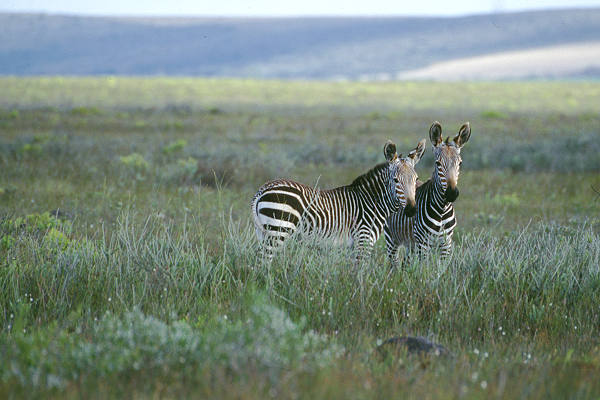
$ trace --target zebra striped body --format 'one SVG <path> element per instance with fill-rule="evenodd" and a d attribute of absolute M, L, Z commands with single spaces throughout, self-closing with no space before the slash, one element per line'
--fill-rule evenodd
<path fill-rule="evenodd" d="M 386 218 L 401 207 L 414 211 L 414 200 L 416 177 L 414 166 L 424 152 L 424 140 L 404 160 L 395 154 L 385 154 L 389 161 L 378 165 L 363 175 L 356 178 L 352 184 L 328 190 L 322 190 L 289 180 L 277 180 L 266 183 L 258 191 L 254 197 L 251 206 L 257 235 L 270 259 L 273 251 L 285 240 L 299 230 L 308 233 L 312 233 L 324 238 L 330 238 L 356 245 L 359 256 L 368 256 L 374 244 L 381 234 Z"/>
<path fill-rule="evenodd" d="M 434 147 L 435 167 L 431 179 L 416 188 L 416 215 L 412 219 L 402 210 L 390 216 L 386 221 L 384 232 L 388 255 L 393 264 L 397 262 L 397 253 L 399 245 L 404 245 L 411 251 L 415 251 L 420 254 L 434 248 L 439 249 L 441 255 L 446 256 L 451 253 L 453 232 L 457 222 L 454 211 L 453 204 L 459 194 L 457 183 L 461 164 L 460 149 L 468 140 L 470 136 L 470 126 L 466 122 L 461 128 L 458 134 L 451 142 L 449 137 L 444 143 L 441 136 L 442 130 L 439 123 L 435 122 L 430 129 L 430 138 Z"/>

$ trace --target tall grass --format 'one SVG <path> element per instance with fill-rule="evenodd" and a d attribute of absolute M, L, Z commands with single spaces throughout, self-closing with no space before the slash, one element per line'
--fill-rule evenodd
<path fill-rule="evenodd" d="M 235 370 L 234 376 L 249 378 L 238 357 L 254 365 L 265 362 L 265 380 L 275 361 L 267 357 L 292 357 L 278 367 L 295 368 L 290 360 L 319 359 L 317 347 L 334 356 L 343 345 L 349 358 L 369 369 L 371 354 L 379 339 L 402 333 L 428 336 L 442 342 L 459 355 L 474 351 L 496 353 L 492 358 L 526 361 L 530 352 L 554 350 L 543 356 L 552 364 L 554 357 L 576 357 L 583 359 L 598 350 L 600 289 L 600 241 L 597 232 L 585 225 L 570 228 L 544 223 L 499 238 L 483 231 L 463 236 L 449 261 L 431 257 L 413 260 L 402 268 L 390 268 L 380 247 L 372 260 L 355 266 L 347 250 L 327 243 L 290 241 L 270 264 L 263 264 L 250 226 L 224 218 L 221 254 L 208 256 L 202 232 L 187 223 L 179 227 L 153 215 L 139 225 L 127 211 L 120 216 L 116 234 L 110 239 L 78 239 L 70 226 L 43 215 L 24 220 L 4 219 L 1 236 L 13 238 L 2 246 L 0 275 L 2 314 L 2 353 L 5 360 L 1 374 L 4 384 L 32 385 L 37 389 L 64 388 L 81 378 L 98 379 L 107 374 L 144 371 L 158 376 L 169 375 L 174 365 L 190 363 L 200 369 L 221 360 Z M 327 364 L 313 364 L 322 369 L 336 359 L 327 355 Z M 264 336 L 254 324 L 266 324 Z M 223 320 L 233 324 L 223 329 Z"/>

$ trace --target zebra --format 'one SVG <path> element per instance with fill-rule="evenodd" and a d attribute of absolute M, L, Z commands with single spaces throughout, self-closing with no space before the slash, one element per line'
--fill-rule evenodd
<path fill-rule="evenodd" d="M 384 146 L 383 150 L 386 160 L 357 178 L 349 185 L 327 190 L 321 190 L 290 180 L 281 179 L 268 182 L 261 186 L 252 200 L 251 208 L 257 236 L 269 260 L 272 259 L 273 252 L 285 240 L 299 229 L 303 233 L 313 233 L 320 237 L 347 241 L 350 246 L 357 244 L 356 261 L 369 256 L 374 244 L 380 236 L 386 218 L 403 207 L 407 214 L 415 214 L 415 194 L 417 175 L 414 168 L 424 153 L 426 142 L 424 138 L 405 158 L 397 154 L 395 144 L 389 140 Z"/>
<path fill-rule="evenodd" d="M 414 211 L 403 209 L 387 218 L 384 229 L 387 252 L 393 266 L 398 262 L 397 254 L 399 246 L 403 244 L 407 245 L 409 250 L 415 250 L 420 253 L 439 246 L 440 253 L 444 258 L 450 254 L 452 247 L 452 237 L 456 222 L 453 205 L 459 194 L 457 183 L 462 162 L 460 152 L 463 145 L 469 140 L 471 132 L 469 121 L 462 125 L 458 133 L 451 141 L 449 137 L 443 142 L 441 124 L 435 121 L 430 128 L 429 136 L 432 143 L 435 160 L 435 166 L 431 179 L 424 183 L 418 182 L 416 192 L 416 216 L 412 218 Z"/>

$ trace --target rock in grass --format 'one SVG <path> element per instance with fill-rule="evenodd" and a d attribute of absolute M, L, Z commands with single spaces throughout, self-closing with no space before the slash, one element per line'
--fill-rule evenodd
<path fill-rule="evenodd" d="M 441 345 L 430 341 L 423 337 L 403 336 L 401 337 L 394 337 L 387 340 L 380 345 L 377 349 L 382 355 L 384 355 L 390 352 L 395 352 L 404 349 L 410 354 L 430 354 L 438 356 L 447 356 L 451 355 L 450 351 Z"/>

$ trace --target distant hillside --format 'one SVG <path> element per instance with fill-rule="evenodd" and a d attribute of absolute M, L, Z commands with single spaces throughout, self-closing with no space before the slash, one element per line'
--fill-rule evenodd
<path fill-rule="evenodd" d="M 179 18 L 107 18 L 26 14 L 0 14 L 0 75 L 172 75 L 328 79 L 385 79 L 409 76 L 436 80 L 436 76 L 421 75 L 432 65 L 459 59 L 471 59 L 492 54 L 519 52 L 540 48 L 600 41 L 600 8 L 596 9 L 545 11 L 483 15 L 452 18 L 411 18 L 407 17 L 373 18 L 271 18 L 267 19 Z M 566 73 L 547 72 L 539 68 L 518 75 L 486 77 L 476 74 L 479 79 L 550 77 L 555 78 L 579 76 L 600 77 L 600 60 L 591 55 L 592 62 L 577 68 L 578 56 L 572 61 L 577 65 Z"/>

